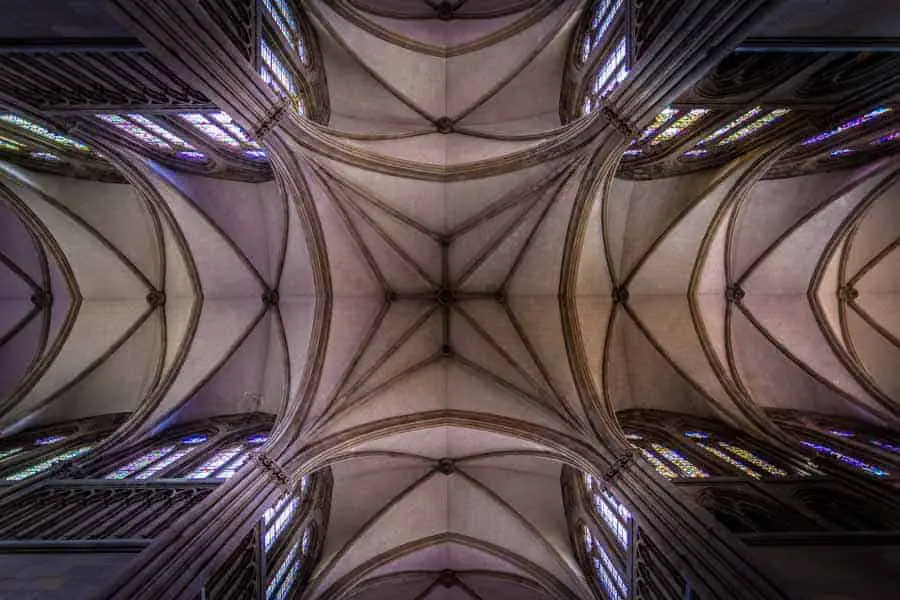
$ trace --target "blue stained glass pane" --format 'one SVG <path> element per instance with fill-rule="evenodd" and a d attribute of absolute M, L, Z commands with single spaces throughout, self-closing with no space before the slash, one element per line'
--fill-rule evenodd
<path fill-rule="evenodd" d="M 174 145 L 191 150 L 196 149 L 190 143 L 149 119 L 139 114 L 129 114 L 128 117 L 149 131 L 163 138 Z"/>
<path fill-rule="evenodd" d="M 656 443 L 650 444 L 655 452 L 667 459 L 679 469 L 685 477 L 694 478 L 705 478 L 709 476 L 706 472 L 694 465 L 686 458 L 678 452 L 674 450 Z"/>
<path fill-rule="evenodd" d="M 1 461 L 22 451 L 24 449 L 21 447 L 12 448 L 0 451 L 0 461 Z"/>
<path fill-rule="evenodd" d="M 630 512 L 622 505 L 608 492 L 601 491 L 600 493 L 594 495 L 594 504 L 596 509 L 609 529 L 620 544 L 623 549 L 627 549 L 629 544 L 628 525 L 627 525 L 631 518 Z"/>
<path fill-rule="evenodd" d="M 229 463 L 216 475 L 216 478 L 221 479 L 229 479 L 246 463 L 249 458 L 249 452 L 244 452 Z"/>
<path fill-rule="evenodd" d="M 707 439 L 711 436 L 708 433 L 700 431 L 689 431 L 684 433 L 685 436 L 690 438 L 697 439 Z"/>
<path fill-rule="evenodd" d="M 856 151 L 855 149 L 847 148 L 838 149 L 830 152 L 830 156 L 835 157 L 840 157 L 850 155 L 855 153 Z"/>
<path fill-rule="evenodd" d="M 816 135 L 801 143 L 805 146 L 816 144 L 846 131 L 860 126 L 885 114 L 894 110 L 888 107 L 878 107 L 872 111 L 843 123 L 836 128 Z"/>
<path fill-rule="evenodd" d="M 206 462 L 185 477 L 188 479 L 205 479 L 210 477 L 220 468 L 240 453 L 244 445 L 234 445 L 219 452 Z"/>
<path fill-rule="evenodd" d="M 894 453 L 900 454 L 900 446 L 896 445 L 880 440 L 873 439 L 871 442 L 875 446 L 888 451 Z"/>
<path fill-rule="evenodd" d="M 202 114 L 196 113 L 183 113 L 179 115 L 183 120 L 189 123 L 208 137 L 218 143 L 231 147 L 236 148 L 240 146 L 239 142 L 221 128 L 213 123 Z"/>
<path fill-rule="evenodd" d="M 271 507 L 265 511 L 263 520 L 265 528 L 264 535 L 264 549 L 267 551 L 272 548 L 279 537 L 291 522 L 299 505 L 299 499 L 295 497 L 286 495 L 279 500 L 274 507 Z"/>
<path fill-rule="evenodd" d="M 699 158 L 707 155 L 709 150 L 701 149 L 694 149 L 685 152 L 683 156 L 690 158 Z"/>
<path fill-rule="evenodd" d="M 35 441 L 35 444 L 40 446 L 47 445 L 51 445 L 67 439 L 67 436 L 53 435 L 55 436 L 50 436 L 39 438 Z"/>
<path fill-rule="evenodd" d="M 298 558 L 299 542 L 296 542 L 279 565 L 274 576 L 270 581 L 266 588 L 266 600 L 284 600 L 288 595 L 299 571 L 299 560 Z"/>
<path fill-rule="evenodd" d="M 92 445 L 81 446 L 81 447 L 58 454 L 37 464 L 28 467 L 5 478 L 8 481 L 18 481 L 26 479 L 32 476 L 50 469 L 59 464 L 71 460 L 88 452 L 92 449 Z"/>
<path fill-rule="evenodd" d="M 162 138 L 149 132 L 131 121 L 117 114 L 96 114 L 97 118 L 112 125 L 145 144 L 159 149 L 168 151 L 172 149 L 172 146 Z"/>
<path fill-rule="evenodd" d="M 850 431 L 842 430 L 830 430 L 829 434 L 830 433 L 833 435 L 844 438 L 851 438 L 855 437 L 855 433 Z"/>
<path fill-rule="evenodd" d="M 247 442 L 252 445 L 257 445 L 265 443 L 268 439 L 268 434 L 255 434 L 247 437 Z"/>
<path fill-rule="evenodd" d="M 206 155 L 200 152 L 188 151 L 180 151 L 175 155 L 180 159 L 193 161 L 197 162 L 201 162 L 206 160 Z"/>
<path fill-rule="evenodd" d="M 623 600 L 627 597 L 628 589 L 623 577 L 604 548 L 599 545 L 595 545 L 595 549 L 600 557 L 594 559 L 595 568 L 602 586 L 612 600 Z"/>
<path fill-rule="evenodd" d="M 197 435 L 193 435 L 182 438 L 180 441 L 182 444 L 193 445 L 204 443 L 208 439 L 206 435 L 198 434 Z"/>
<path fill-rule="evenodd" d="M 874 476 L 879 477 L 887 477 L 891 473 L 879 467 L 871 465 L 857 458 L 842 453 L 830 447 L 810 441 L 803 441 L 801 444 L 812 449 L 821 454 L 829 456 L 843 463 Z"/>
<path fill-rule="evenodd" d="M 882 136 L 871 142 L 872 145 L 881 145 L 897 141 L 900 137 L 900 130 L 887 134 Z"/>
<path fill-rule="evenodd" d="M 253 160 L 267 160 L 267 155 L 266 151 L 262 150 L 244 150 L 243 155 L 247 158 Z"/>
<path fill-rule="evenodd" d="M 33 158 L 50 162 L 56 162 L 60 160 L 59 157 L 51 153 L 40 151 L 36 151 L 29 154 Z"/>

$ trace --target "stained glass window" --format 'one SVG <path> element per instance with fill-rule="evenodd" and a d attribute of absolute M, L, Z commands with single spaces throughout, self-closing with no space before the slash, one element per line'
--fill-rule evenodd
<path fill-rule="evenodd" d="M 625 435 L 626 439 L 631 440 L 642 440 L 643 438 L 644 437 L 639 434 L 630 432 L 626 432 Z"/>
<path fill-rule="evenodd" d="M 874 446 L 893 453 L 900 454 L 900 446 L 889 443 L 882 440 L 873 439 L 871 442 Z"/>
<path fill-rule="evenodd" d="M 851 148 L 843 148 L 841 149 L 837 149 L 830 152 L 830 157 L 841 157 L 851 155 L 856 153 L 856 150 Z"/>
<path fill-rule="evenodd" d="M 833 429 L 828 432 L 834 435 L 843 438 L 851 438 L 855 437 L 855 433 L 850 431 Z"/>
<path fill-rule="evenodd" d="M 34 443 L 39 446 L 50 445 L 55 444 L 68 438 L 67 436 L 57 435 L 53 435 L 36 439 Z"/>
<path fill-rule="evenodd" d="M 655 452 L 663 457 L 676 466 L 684 477 L 693 478 L 705 478 L 709 476 L 706 472 L 696 466 L 692 463 L 680 453 L 672 449 L 657 443 L 652 443 L 651 446 Z"/>
<path fill-rule="evenodd" d="M 757 106 L 721 127 L 698 142 L 696 146 L 701 146 L 718 139 L 726 133 L 759 116 L 763 111 L 762 107 Z"/>
<path fill-rule="evenodd" d="M 21 447 L 17 447 L 4 450 L 0 450 L 0 461 L 2 461 L 9 457 L 19 453 L 24 449 Z"/>
<path fill-rule="evenodd" d="M 84 445 L 77 448 L 59 453 L 41 462 L 10 475 L 5 478 L 8 481 L 18 481 L 23 480 L 48 470 L 64 462 L 66 462 L 85 454 L 92 449 L 92 445 Z"/>
<path fill-rule="evenodd" d="M 802 442 L 802 445 L 812 449 L 820 454 L 826 455 L 845 464 L 877 477 L 886 477 L 890 475 L 890 472 L 880 467 L 869 464 L 857 458 L 845 454 L 830 447 L 807 440 Z"/>
<path fill-rule="evenodd" d="M 202 114 L 196 113 L 180 113 L 180 117 L 200 131 L 205 135 L 218 143 L 233 147 L 239 147 L 240 143 L 221 128 L 214 124 Z"/>
<path fill-rule="evenodd" d="M 172 146 L 162 138 L 146 130 L 120 115 L 114 114 L 99 114 L 95 116 L 101 120 L 112 125 L 145 144 L 159 149 L 168 151 L 172 149 Z"/>
<path fill-rule="evenodd" d="M 786 471 L 777 467 L 753 453 L 745 449 L 726 442 L 719 441 L 718 445 L 737 457 L 763 470 L 769 475 L 777 477 L 784 477 L 788 475 Z"/>
<path fill-rule="evenodd" d="M 627 76 L 628 70 L 625 64 L 626 54 L 626 42 L 624 36 L 616 46 L 615 50 L 611 54 L 606 60 L 596 74 L 593 83 L 593 92 L 601 97 L 605 97 Z"/>
<path fill-rule="evenodd" d="M 30 153 L 30 156 L 33 158 L 50 162 L 54 162 L 61 161 L 59 157 L 51 153 L 40 151 L 35 151 Z"/>
<path fill-rule="evenodd" d="M 643 154 L 643 151 L 639 149 L 630 149 L 625 151 L 624 150 L 623 155 L 629 157 L 639 156 Z"/>
<path fill-rule="evenodd" d="M 684 153 L 684 156 L 688 158 L 700 158 L 708 154 L 708 150 L 702 149 L 692 149 Z"/>
<path fill-rule="evenodd" d="M 642 133 L 639 139 L 641 141 L 648 139 L 659 131 L 666 124 L 679 114 L 679 110 L 667 107 L 656 116 L 654 120 Z"/>
<path fill-rule="evenodd" d="M 206 160 L 206 155 L 200 152 L 192 151 L 181 151 L 175 155 L 180 159 L 200 162 Z"/>
<path fill-rule="evenodd" d="M 881 145 L 897 141 L 900 137 L 900 129 L 891 133 L 883 135 L 876 139 L 871 142 L 872 145 Z"/>
<path fill-rule="evenodd" d="M 205 479 L 215 475 L 218 477 L 217 471 L 243 451 L 243 444 L 236 444 L 218 452 L 210 459 L 186 476 L 187 479 Z"/>
<path fill-rule="evenodd" d="M 25 146 L 19 142 L 5 137 L 0 136 L 0 149 L 2 149 L 17 152 L 24 150 Z"/>
<path fill-rule="evenodd" d="M 231 134 L 231 135 L 242 143 L 255 148 L 259 148 L 259 144 L 250 138 L 244 130 L 225 112 L 219 111 L 209 115 L 212 119 Z"/>
<path fill-rule="evenodd" d="M 117 480 L 131 478 L 140 480 L 151 479 L 181 459 L 189 455 L 198 447 L 207 441 L 207 436 L 202 434 L 193 434 L 181 438 L 175 442 L 170 443 L 154 448 L 108 474 L 103 478 Z"/>
<path fill-rule="evenodd" d="M 659 474 L 668 479 L 674 479 L 678 477 L 677 473 L 670 468 L 658 458 L 655 454 L 648 450 L 642 448 L 641 451 L 646 460 L 654 467 Z"/>
<path fill-rule="evenodd" d="M 802 146 L 807 146 L 817 144 L 839 134 L 851 129 L 856 128 L 879 117 L 892 111 L 890 107 L 878 107 L 870 112 L 845 122 L 833 129 L 825 132 L 820 133 L 802 142 Z"/>
<path fill-rule="evenodd" d="M 300 546 L 299 540 L 291 548 L 279 565 L 275 573 L 266 588 L 266 600 L 285 600 L 292 588 L 299 573 L 300 565 L 300 558 L 299 554 Z"/>
<path fill-rule="evenodd" d="M 671 140 L 678 136 L 693 125 L 711 111 L 708 109 L 692 109 L 680 117 L 673 123 L 650 141 L 651 145 L 657 145 Z"/>
<path fill-rule="evenodd" d="M 694 439 L 706 439 L 710 438 L 710 434 L 706 432 L 700 431 L 688 431 L 683 434 L 687 437 Z"/>
<path fill-rule="evenodd" d="M 606 34 L 623 4 L 623 0 L 599 0 L 594 4 L 590 26 L 584 35 L 581 46 L 581 62 L 584 63 L 590 56 L 594 49 L 598 47 L 603 40 Z"/>
<path fill-rule="evenodd" d="M 284 495 L 276 504 L 265 511 L 263 519 L 265 529 L 264 532 L 264 549 L 267 551 L 271 549 L 280 536 L 291 522 L 299 505 L 299 498 L 291 495 Z"/>
<path fill-rule="evenodd" d="M 602 490 L 593 495 L 594 506 L 606 524 L 610 531 L 620 544 L 623 549 L 627 549 L 629 545 L 629 524 L 631 520 L 631 514 L 626 507 L 617 501 L 610 492 Z"/>
<path fill-rule="evenodd" d="M 718 142 L 718 146 L 725 146 L 742 140 L 762 129 L 776 122 L 786 115 L 790 113 L 790 109 L 784 108 L 780 109 L 776 109 L 759 118 L 751 123 L 737 130 Z"/>
<path fill-rule="evenodd" d="M 265 40 L 260 38 L 260 54 L 263 63 L 260 67 L 260 74 L 269 86 L 278 93 L 283 96 L 295 96 L 296 90 L 293 78 L 291 74 Z"/>
<path fill-rule="evenodd" d="M 85 152 L 89 152 L 90 148 L 83 143 L 72 138 L 59 134 L 53 132 L 42 126 L 10 113 L 0 114 L 0 120 L 50 141 L 60 146 Z"/>
<path fill-rule="evenodd" d="M 697 442 L 699 447 L 726 463 L 756 479 L 761 479 L 761 475 L 742 462 L 730 456 L 721 450 L 703 443 Z"/>
<path fill-rule="evenodd" d="M 195 150 L 194 146 L 187 142 L 183 139 L 155 122 L 139 114 L 129 114 L 128 116 L 131 120 L 140 125 L 149 131 L 161 137 L 175 146 L 192 150 Z"/>
<path fill-rule="evenodd" d="M 594 560 L 595 567 L 602 586 L 612 600 L 625 600 L 628 596 L 628 588 L 623 577 L 607 552 L 602 546 L 595 544 L 594 549 L 598 556 Z"/>

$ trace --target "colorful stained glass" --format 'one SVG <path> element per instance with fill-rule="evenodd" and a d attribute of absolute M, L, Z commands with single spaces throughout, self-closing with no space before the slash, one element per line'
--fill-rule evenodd
<path fill-rule="evenodd" d="M 683 476 L 690 478 L 705 478 L 709 476 L 706 472 L 694 465 L 680 453 L 672 449 L 657 443 L 652 443 L 651 446 L 656 453 L 662 456 L 679 469 Z"/>
<path fill-rule="evenodd" d="M 30 156 L 33 158 L 50 162 L 55 162 L 60 160 L 59 157 L 51 153 L 40 151 L 35 151 L 30 153 Z"/>
<path fill-rule="evenodd" d="M 757 117 L 763 112 L 761 107 L 758 106 L 745 113 L 721 127 L 698 142 L 697 146 L 704 145 L 719 138 L 726 133 Z"/>
<path fill-rule="evenodd" d="M 818 453 L 826 455 L 843 463 L 874 476 L 879 477 L 886 477 L 890 475 L 890 472 L 882 468 L 867 463 L 857 458 L 842 453 L 830 447 L 810 441 L 803 441 L 801 444 L 812 449 Z"/>
<path fill-rule="evenodd" d="M 711 436 L 709 433 L 701 431 L 688 431 L 683 434 L 687 437 L 694 439 L 707 439 Z"/>
<path fill-rule="evenodd" d="M 85 454 L 92 449 L 92 445 L 86 445 L 60 453 L 50 458 L 10 475 L 5 478 L 8 481 L 18 481 L 23 480 L 50 469 L 64 462 L 66 462 Z"/>
<path fill-rule="evenodd" d="M 53 435 L 53 436 L 42 437 L 34 441 L 35 445 L 43 446 L 44 445 L 51 445 L 67 439 L 67 436 Z"/>
<path fill-rule="evenodd" d="M 889 107 L 878 107 L 870 112 L 845 122 L 834 129 L 820 133 L 802 142 L 801 145 L 806 146 L 817 144 L 832 137 L 840 134 L 846 131 L 860 126 L 894 110 Z"/>
<path fill-rule="evenodd" d="M 233 445 L 217 453 L 211 458 L 186 476 L 186 479 L 205 479 L 213 476 L 215 472 L 240 453 L 243 449 L 243 445 Z"/>
<path fill-rule="evenodd" d="M 155 147 L 162 150 L 170 151 L 173 147 L 162 138 L 149 132 L 131 121 L 117 114 L 97 114 L 96 117 L 101 120 L 112 125 L 145 144 Z"/>
<path fill-rule="evenodd" d="M 900 138 L 900 130 L 887 134 L 882 136 L 872 141 L 870 145 L 881 145 L 889 143 L 896 141 Z"/>
<path fill-rule="evenodd" d="M 676 121 L 651 140 L 651 145 L 658 145 L 673 139 L 692 126 L 703 117 L 711 111 L 708 109 L 692 109 L 682 116 L 679 117 Z"/>
<path fill-rule="evenodd" d="M 206 435 L 200 434 L 197 434 L 181 438 L 180 443 L 190 445 L 195 445 L 205 443 L 208 439 Z"/>
<path fill-rule="evenodd" d="M 790 109 L 785 108 L 774 110 L 724 138 L 717 144 L 720 146 L 728 145 L 744 139 L 777 121 L 790 112 Z"/>
<path fill-rule="evenodd" d="M 646 449 L 641 449 L 642 453 L 646 459 L 656 470 L 659 474 L 668 479 L 674 479 L 679 476 L 658 458 L 655 454 Z"/>
<path fill-rule="evenodd" d="M 290 592 L 299 570 L 299 561 L 298 557 L 299 541 L 292 546 L 290 550 L 279 565 L 275 573 L 266 588 L 266 600 L 285 600 Z"/>
<path fill-rule="evenodd" d="M 607 491 L 602 491 L 594 496 L 594 505 L 609 529 L 620 544 L 624 549 L 628 549 L 629 541 L 628 524 L 631 519 L 631 513 Z"/>
<path fill-rule="evenodd" d="M 742 462 L 735 459 L 717 448 L 712 447 L 702 443 L 698 442 L 697 445 L 704 450 L 735 468 L 756 479 L 761 479 L 761 475 Z"/>
<path fill-rule="evenodd" d="M 639 149 L 631 149 L 629 150 L 625 150 L 623 153 L 624 156 L 629 157 L 639 156 L 643 154 L 643 151 Z"/>
<path fill-rule="evenodd" d="M 166 469 L 179 460 L 191 453 L 195 449 L 192 447 L 183 447 L 165 456 L 144 469 L 135 476 L 135 479 L 142 480 L 154 478 L 156 474 L 161 472 Z"/>
<path fill-rule="evenodd" d="M 704 149 L 692 149 L 684 153 L 684 156 L 688 158 L 699 158 L 707 155 L 708 151 Z"/>
<path fill-rule="evenodd" d="M 251 160 L 267 160 L 267 155 L 266 151 L 260 149 L 258 150 L 247 150 L 243 151 L 243 155 L 247 158 Z"/>
<path fill-rule="evenodd" d="M 627 48 L 625 37 L 620 39 L 613 51 L 607 58 L 596 74 L 593 83 L 593 93 L 600 97 L 606 97 L 626 78 L 629 71 L 626 64 Z"/>
<path fill-rule="evenodd" d="M 75 149 L 84 152 L 89 152 L 90 148 L 83 143 L 71 138 L 51 131 L 42 126 L 10 113 L 0 114 L 0 120 L 25 130 L 38 136 L 53 142 L 63 147 Z"/>
<path fill-rule="evenodd" d="M 584 63 L 589 57 L 593 50 L 599 46 L 622 6 L 624 0 L 598 0 L 594 5 L 590 28 L 585 32 L 581 47 L 581 62 Z"/>
<path fill-rule="evenodd" d="M 743 448 L 724 442 L 718 442 L 718 445 L 736 456 L 765 471 L 767 474 L 778 477 L 783 477 L 789 474 L 785 471 L 775 466 L 755 454 L 750 452 Z"/>
<path fill-rule="evenodd" d="M 838 149 L 830 152 L 830 157 L 841 157 L 849 155 L 856 153 L 856 149 L 847 148 Z"/>
<path fill-rule="evenodd" d="M 264 443 L 268 441 L 268 434 L 253 434 L 247 438 L 247 443 L 253 445 L 259 445 Z"/>
<path fill-rule="evenodd" d="M 877 447 L 888 451 L 893 453 L 900 454 L 900 446 L 889 443 L 881 440 L 874 439 L 870 442 Z"/>
<path fill-rule="evenodd" d="M 295 85 L 291 74 L 264 39 L 260 39 L 260 54 L 263 64 L 260 69 L 260 73 L 267 84 L 282 96 L 291 96 L 295 95 L 296 91 Z"/>
<path fill-rule="evenodd" d="M 259 148 L 259 144 L 250 138 L 246 132 L 226 113 L 221 112 L 212 113 L 208 115 L 215 122 L 222 127 L 243 144 L 247 145 L 253 148 Z"/>
<path fill-rule="evenodd" d="M 154 449 L 122 467 L 106 475 L 105 479 L 121 480 L 129 477 L 167 455 L 175 449 L 174 445 Z"/>
<path fill-rule="evenodd" d="M 24 449 L 21 447 L 15 447 L 17 448 L 12 448 L 0 451 L 0 461 L 2 461 L 9 457 L 17 454 Z"/>
<path fill-rule="evenodd" d="M 279 537 L 287 527 L 292 520 L 299 504 L 299 498 L 292 496 L 283 496 L 276 504 L 265 511 L 263 519 L 265 529 L 264 534 L 264 549 L 267 551 L 272 548 Z"/>
<path fill-rule="evenodd" d="M 175 146 L 192 150 L 196 148 L 178 136 L 151 120 L 139 114 L 128 114 L 129 118 L 147 130 L 161 137 Z"/>
<path fill-rule="evenodd" d="M 240 147 L 240 143 L 221 128 L 213 123 L 202 114 L 198 113 L 180 113 L 180 118 L 184 120 L 200 131 L 205 135 L 218 143 L 226 145 L 230 147 L 236 148 Z"/>
<path fill-rule="evenodd" d="M 216 478 L 221 479 L 229 479 L 246 463 L 249 458 L 249 452 L 244 452 L 233 460 L 217 474 Z"/>
<path fill-rule="evenodd" d="M 607 552 L 601 545 L 595 545 L 595 550 L 599 556 L 595 560 L 595 566 L 602 586 L 610 598 L 616 600 L 624 600 L 628 595 L 628 588 L 623 577 Z"/>
<path fill-rule="evenodd" d="M 24 150 L 24 146 L 20 143 L 10 139 L 0 136 L 0 149 L 2 149 L 16 152 Z"/>
<path fill-rule="evenodd" d="M 644 130 L 639 139 L 641 142 L 649 138 L 656 133 L 674 117 L 679 114 L 679 110 L 667 107 L 655 117 L 653 122 Z"/>
<path fill-rule="evenodd" d="M 206 155 L 200 152 L 190 151 L 181 151 L 176 154 L 177 158 L 197 162 L 201 162 L 206 161 L 207 158 Z"/>
<path fill-rule="evenodd" d="M 302 551 L 304 554 L 308 554 L 311 544 L 311 536 L 310 529 L 306 529 L 303 534 L 302 541 Z"/>

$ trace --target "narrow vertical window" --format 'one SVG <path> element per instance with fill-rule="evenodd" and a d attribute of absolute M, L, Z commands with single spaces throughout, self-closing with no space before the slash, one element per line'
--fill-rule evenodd
<path fill-rule="evenodd" d="M 803 146 L 815 145 L 851 129 L 859 127 L 892 111 L 892 108 L 882 106 L 853 119 L 848 120 L 832 130 L 820 133 L 802 142 Z"/>
<path fill-rule="evenodd" d="M 250 455 L 250 448 L 262 444 L 268 439 L 266 435 L 260 434 L 255 434 L 250 436 L 244 441 L 233 444 L 219 451 L 211 458 L 188 474 L 186 479 L 205 479 L 209 478 L 222 479 L 230 479 L 248 459 Z"/>
<path fill-rule="evenodd" d="M 852 456 L 847 455 L 833 448 L 807 440 L 800 443 L 820 454 L 825 455 L 842 463 L 873 476 L 881 478 L 890 476 L 890 472 L 880 467 L 872 465 Z"/>
<path fill-rule="evenodd" d="M 293 544 L 289 551 L 281 561 L 273 577 L 267 586 L 265 596 L 266 600 L 285 600 L 292 589 L 300 570 L 300 557 L 301 544 L 299 540 Z"/>
<path fill-rule="evenodd" d="M 693 464 L 680 453 L 672 449 L 657 443 L 652 443 L 651 448 L 659 455 L 663 457 L 677 468 L 681 472 L 682 476 L 689 478 L 706 478 L 710 476 L 707 473 Z"/>

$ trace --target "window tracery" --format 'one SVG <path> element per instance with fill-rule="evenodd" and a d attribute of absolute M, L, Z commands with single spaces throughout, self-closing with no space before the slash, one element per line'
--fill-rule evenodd
<path fill-rule="evenodd" d="M 0 120 L 21 130 L 39 137 L 61 148 L 69 150 L 74 150 L 85 153 L 91 152 L 90 147 L 83 143 L 73 138 L 54 132 L 43 126 L 12 113 L 1 113 Z"/>
<path fill-rule="evenodd" d="M 830 446 L 806 439 L 800 442 L 801 444 L 819 454 L 826 456 L 850 467 L 878 478 L 883 478 L 891 475 L 891 472 L 879 466 L 868 463 L 856 457 L 844 453 Z"/>
<path fill-rule="evenodd" d="M 579 46 L 581 50 L 578 64 L 583 64 L 587 61 L 594 50 L 601 46 L 603 40 L 623 6 L 623 0 L 597 0 L 591 10 L 591 19 L 587 28 L 583 34 Z"/>
<path fill-rule="evenodd" d="M 627 76 L 629 72 L 629 67 L 627 61 L 627 40 L 623 35 L 617 42 L 610 53 L 606 56 L 590 80 L 590 87 L 585 95 L 582 107 L 582 115 L 589 114 L 598 108 L 602 99 L 609 95 Z"/>
<path fill-rule="evenodd" d="M 847 131 L 861 126 L 888 113 L 893 112 L 892 108 L 884 106 L 880 106 L 862 115 L 846 121 L 835 128 L 815 135 L 805 140 L 800 144 L 803 146 L 809 146 L 818 144 L 828 139 L 841 134 Z"/>
<path fill-rule="evenodd" d="M 49 470 L 52 468 L 86 454 L 94 447 L 91 443 L 57 453 L 48 458 L 5 477 L 6 481 L 20 481 Z"/>
<path fill-rule="evenodd" d="M 180 438 L 174 443 L 157 447 L 126 464 L 107 474 L 104 478 L 118 480 L 131 478 L 140 480 L 153 478 L 170 466 L 184 458 L 198 449 L 207 442 L 207 435 L 196 434 Z"/>

